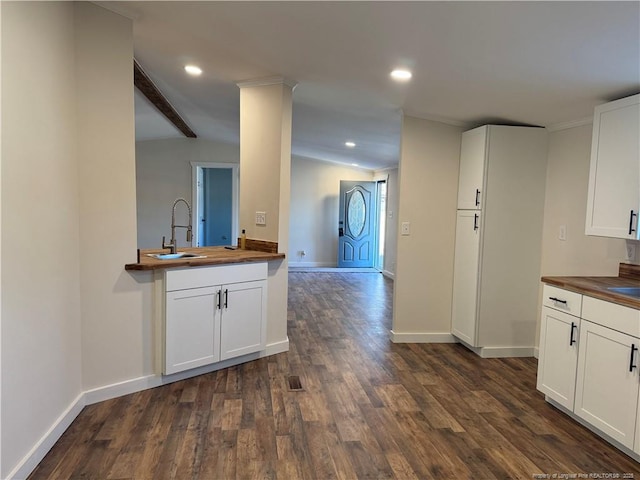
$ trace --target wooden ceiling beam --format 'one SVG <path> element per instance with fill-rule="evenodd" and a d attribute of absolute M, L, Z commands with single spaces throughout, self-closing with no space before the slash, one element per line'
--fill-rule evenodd
<path fill-rule="evenodd" d="M 175 110 L 166 98 L 140 66 L 134 58 L 134 85 L 171 123 L 187 137 L 192 138 L 197 138 L 197 136 L 181 117 L 179 113 Z"/>

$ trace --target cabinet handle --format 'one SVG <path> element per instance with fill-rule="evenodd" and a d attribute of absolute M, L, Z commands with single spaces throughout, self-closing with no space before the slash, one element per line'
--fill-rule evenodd
<path fill-rule="evenodd" d="M 473 226 L 474 231 L 477 231 L 478 229 L 478 214 L 474 214 L 474 228 Z"/>
<path fill-rule="evenodd" d="M 571 322 L 570 342 L 570 346 L 577 342 L 576 341 L 574 338 L 574 331 L 577 327 L 577 325 L 573 322 Z"/>
<path fill-rule="evenodd" d="M 638 349 L 639 348 L 634 345 L 636 344 L 632 344 L 631 347 L 630 361 L 629 368 L 629 372 L 633 372 L 633 369 L 638 367 L 636 366 L 638 365 L 634 365 L 634 354 Z"/>
<path fill-rule="evenodd" d="M 555 297 L 549 297 L 549 299 L 555 302 L 560 303 L 567 305 L 567 301 L 565 300 L 559 299 Z"/>
<path fill-rule="evenodd" d="M 637 217 L 637 214 L 633 212 L 635 211 L 633 210 L 630 211 L 630 216 L 629 229 L 628 233 L 631 234 L 637 230 L 633 228 L 633 221 L 634 217 Z"/>
<path fill-rule="evenodd" d="M 218 299 L 217 300 L 217 307 L 220 311 L 222 308 L 222 291 L 220 290 L 218 290 L 217 295 Z"/>
<path fill-rule="evenodd" d="M 480 190 L 478 189 L 476 189 L 475 204 L 475 206 L 479 206 L 479 200 Z"/>
<path fill-rule="evenodd" d="M 224 296 L 224 308 L 227 309 L 228 307 L 228 289 L 225 289 Z"/>

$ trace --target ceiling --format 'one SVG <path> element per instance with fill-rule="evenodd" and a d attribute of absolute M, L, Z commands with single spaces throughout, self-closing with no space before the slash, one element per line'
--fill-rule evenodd
<path fill-rule="evenodd" d="M 375 169 L 397 165 L 402 113 L 470 128 L 487 122 L 551 126 L 591 117 L 595 105 L 640 91 L 640 2 L 340 2 L 318 1 L 288 2 L 97 2 L 103 6 L 133 19 L 135 58 L 199 138 L 238 144 L 239 135 L 239 82 L 278 75 L 294 81 L 292 154 Z M 136 140 L 144 140 L 182 136 L 137 92 L 136 97 Z M 410 82 L 398 83 L 389 78 L 390 70 L 399 66 L 409 67 L 414 74 Z M 191 62 L 204 69 L 200 77 L 187 76 L 182 67 Z M 343 144 L 350 139 L 358 145 L 350 150 Z"/>

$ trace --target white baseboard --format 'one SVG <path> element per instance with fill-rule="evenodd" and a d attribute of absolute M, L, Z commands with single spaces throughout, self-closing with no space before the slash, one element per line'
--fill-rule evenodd
<path fill-rule="evenodd" d="M 183 380 L 240 364 L 260 358 L 270 356 L 276 354 L 285 352 L 289 350 L 289 338 L 284 340 L 266 345 L 265 350 L 258 352 L 200 367 L 183 372 L 167 375 L 149 375 L 89 390 L 85 392 L 85 404 L 89 405 L 121 396 L 130 394 Z"/>
<path fill-rule="evenodd" d="M 289 341 L 288 337 L 284 340 L 279 342 L 275 342 L 267 345 L 261 357 L 269 356 L 289 351 Z"/>
<path fill-rule="evenodd" d="M 58 418 L 49 429 L 27 454 L 6 477 L 7 480 L 19 480 L 26 479 L 36 467 L 71 424 L 85 406 L 84 393 L 81 393 L 67 408 Z"/>
<path fill-rule="evenodd" d="M 533 352 L 533 356 L 537 359 L 539 359 L 539 349 L 538 347 L 534 347 Z"/>
<path fill-rule="evenodd" d="M 299 262 L 289 261 L 288 267 L 299 268 L 333 268 L 337 267 L 337 262 Z"/>
<path fill-rule="evenodd" d="M 482 358 L 498 358 L 521 357 L 530 357 L 534 356 L 534 347 L 474 347 L 459 338 L 458 341 L 468 349 L 475 353 Z"/>
<path fill-rule="evenodd" d="M 395 280 L 395 275 L 394 273 L 387 270 L 382 270 L 382 275 L 392 280 Z"/>
<path fill-rule="evenodd" d="M 479 355 L 483 358 L 497 358 L 520 357 L 530 357 L 534 356 L 534 347 L 481 347 Z"/>
<path fill-rule="evenodd" d="M 285 340 L 269 344 L 263 351 L 224 361 L 214 364 L 170 375 L 148 375 L 92 389 L 82 392 L 60 416 L 31 450 L 7 476 L 7 480 L 22 480 L 27 478 L 62 435 L 85 406 L 167 384 L 237 365 L 253 360 L 289 351 L 289 338 Z"/>
<path fill-rule="evenodd" d="M 393 343 L 456 343 L 457 339 L 449 333 L 398 333 L 391 330 L 391 339 Z"/>

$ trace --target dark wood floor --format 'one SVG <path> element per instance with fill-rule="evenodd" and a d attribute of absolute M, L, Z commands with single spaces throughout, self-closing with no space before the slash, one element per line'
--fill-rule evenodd
<path fill-rule="evenodd" d="M 536 361 L 532 359 L 482 359 L 456 344 L 396 345 L 390 342 L 392 283 L 378 274 L 290 273 L 289 319 L 290 352 L 86 407 L 30 477 L 34 479 L 74 478 L 111 479 L 139 478 L 214 479 L 322 479 L 345 478 L 449 479 L 531 479 L 536 474 L 632 473 L 640 480 L 640 465 L 544 402 L 543 396 L 535 390 Z M 303 391 L 290 391 L 290 376 L 299 376 Z"/>

